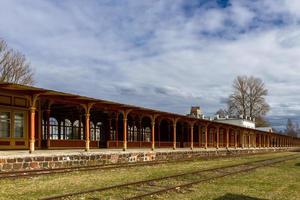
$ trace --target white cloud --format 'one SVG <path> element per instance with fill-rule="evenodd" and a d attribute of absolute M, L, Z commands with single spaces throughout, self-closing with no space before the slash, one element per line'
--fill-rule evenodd
<path fill-rule="evenodd" d="M 296 92 L 300 83 L 299 76 L 299 65 L 300 41 L 299 24 L 298 1 L 232 1 L 230 7 L 220 8 L 210 5 L 194 6 L 192 11 L 184 10 L 182 5 L 188 1 L 142 1 L 103 2 L 91 1 L 84 3 L 77 1 L 26 1 L 26 3 L 18 1 L 0 1 L 0 34 L 8 43 L 26 54 L 35 69 L 38 86 L 79 93 L 90 96 L 182 113 L 186 113 L 191 105 L 201 105 L 206 113 L 212 113 L 224 106 L 224 100 L 231 91 L 231 83 L 236 76 L 242 74 L 258 76 L 264 80 L 270 92 L 268 99 L 272 107 L 271 115 L 300 114 L 300 108 L 296 105 L 300 100 L 300 96 Z M 289 107 L 282 107 L 283 103 Z"/>

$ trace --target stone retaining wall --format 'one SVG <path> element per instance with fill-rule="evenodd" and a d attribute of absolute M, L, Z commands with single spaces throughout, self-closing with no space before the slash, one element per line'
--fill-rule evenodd
<path fill-rule="evenodd" d="M 76 155 L 67 155 L 59 156 L 55 155 L 47 156 L 33 156 L 13 157 L 13 156 L 2 158 L 0 156 L 0 172 L 10 171 L 31 170 L 41 169 L 58 168 L 68 167 L 85 166 L 100 165 L 111 164 L 124 163 L 147 162 L 153 161 L 172 160 L 179 160 L 193 158 L 209 158 L 227 156 L 237 156 L 241 155 L 263 153 L 279 151 L 289 151 L 296 150 L 293 148 L 269 148 L 267 149 L 247 149 L 217 150 L 213 151 L 211 150 L 207 151 L 203 150 L 183 151 L 150 152 L 146 152 L 132 153 L 128 152 L 107 154 L 103 153 L 87 153 Z"/>

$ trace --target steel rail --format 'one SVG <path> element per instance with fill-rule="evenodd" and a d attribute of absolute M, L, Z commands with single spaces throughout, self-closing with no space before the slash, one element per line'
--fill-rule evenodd
<path fill-rule="evenodd" d="M 129 200 L 142 199 L 142 198 L 154 195 L 165 193 L 169 191 L 173 191 L 178 189 L 179 188 L 186 188 L 200 183 L 205 182 L 216 179 L 221 178 L 228 176 L 246 172 L 255 170 L 256 169 L 267 166 L 282 162 L 283 162 L 294 159 L 294 158 L 285 158 L 285 159 L 273 162 L 266 164 L 264 164 L 248 168 L 249 169 L 243 169 L 236 171 L 230 172 L 215 176 L 206 178 L 199 180 L 191 182 L 185 184 L 181 184 L 173 186 L 159 190 L 157 190 L 153 192 L 149 192 L 144 194 L 133 196 L 134 197 L 125 198 L 125 200 Z M 300 158 L 298 157 L 300 156 L 296 157 L 296 158 Z"/>
<path fill-rule="evenodd" d="M 206 169 L 199 170 L 190 172 L 177 174 L 168 176 L 164 176 L 162 177 L 134 182 L 132 182 L 121 184 L 114 185 L 106 187 L 99 188 L 82 191 L 60 195 L 58 195 L 47 197 L 41 198 L 41 200 L 49 200 L 60 199 L 68 197 L 80 195 L 90 193 L 107 191 L 108 190 L 116 189 L 130 186 L 139 185 L 140 185 L 151 182 L 164 180 L 174 178 L 180 177 L 188 175 L 199 174 L 205 172 L 210 172 L 218 170 L 231 168 L 245 166 L 257 163 L 260 163 L 268 161 L 276 160 L 280 159 L 285 158 L 283 161 L 290 159 L 298 158 L 300 156 L 294 155 L 289 155 L 289 156 L 270 158 L 272 159 L 261 159 L 259 160 L 246 162 L 232 165 L 218 167 Z M 170 190 L 179 187 L 177 186 L 169 189 Z M 167 191 L 168 189 L 164 189 L 161 191 Z M 150 194 L 150 195 L 155 194 L 155 192 Z"/>

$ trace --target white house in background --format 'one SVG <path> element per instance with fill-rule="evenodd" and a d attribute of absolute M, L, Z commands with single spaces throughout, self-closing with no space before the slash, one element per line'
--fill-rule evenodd
<path fill-rule="evenodd" d="M 256 128 L 255 126 L 255 122 L 249 119 L 236 118 L 232 118 L 226 117 L 228 118 L 223 118 L 215 117 L 214 120 L 215 121 L 228 124 L 240 126 L 242 127 L 255 129 Z"/>
<path fill-rule="evenodd" d="M 269 132 L 273 132 L 273 131 L 272 127 L 258 127 L 255 129 L 262 131 Z"/>
<path fill-rule="evenodd" d="M 215 121 L 227 124 L 234 125 L 242 127 L 254 129 L 267 132 L 273 132 L 273 131 L 272 127 L 257 127 L 256 129 L 255 120 L 256 119 L 251 119 L 250 117 L 246 117 L 246 119 L 243 118 L 243 116 L 241 116 L 238 118 L 232 118 L 228 116 L 227 116 L 224 118 L 222 118 L 218 115 L 216 115 L 212 117 L 205 117 L 201 109 L 200 110 L 200 106 L 192 106 L 191 109 L 190 113 L 186 116 L 188 116 L 200 119 L 205 119 L 213 121 Z"/>
<path fill-rule="evenodd" d="M 213 117 L 206 117 L 204 116 L 202 111 L 200 108 L 200 106 L 192 106 L 191 109 L 190 113 L 186 116 L 188 116 L 201 119 L 208 119 L 208 120 L 220 122 L 228 124 L 235 125 L 242 127 L 255 129 L 255 120 L 251 120 L 250 118 L 243 119 L 242 117 L 238 118 L 229 118 L 228 116 L 224 118 L 220 118 L 219 115 L 217 115 Z"/>

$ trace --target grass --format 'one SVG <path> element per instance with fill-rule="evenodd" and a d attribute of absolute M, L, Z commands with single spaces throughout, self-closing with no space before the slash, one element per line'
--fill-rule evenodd
<path fill-rule="evenodd" d="M 229 165 L 251 161 L 288 155 L 295 154 L 290 152 L 267 154 L 234 158 L 226 158 L 206 161 L 202 160 L 164 164 L 152 166 L 148 166 L 109 170 L 100 170 L 50 175 L 12 180 L 8 179 L 0 180 L 0 199 L 36 199 L 47 196 L 96 188 L 123 183 L 153 178 L 201 169 L 205 169 L 220 166 Z M 155 197 L 158 199 L 244 199 L 248 196 L 250 200 L 255 198 L 264 199 L 300 199 L 298 191 L 300 191 L 300 159 L 295 160 L 269 167 L 262 168 L 255 171 L 237 176 L 232 176 L 206 183 L 197 185 L 191 188 L 178 191 L 174 193 L 169 193 Z M 98 193 L 77 197 L 72 199 L 98 199 Z M 113 195 L 114 191 L 111 191 L 105 195 L 104 199 L 111 199 L 109 196 Z"/>

